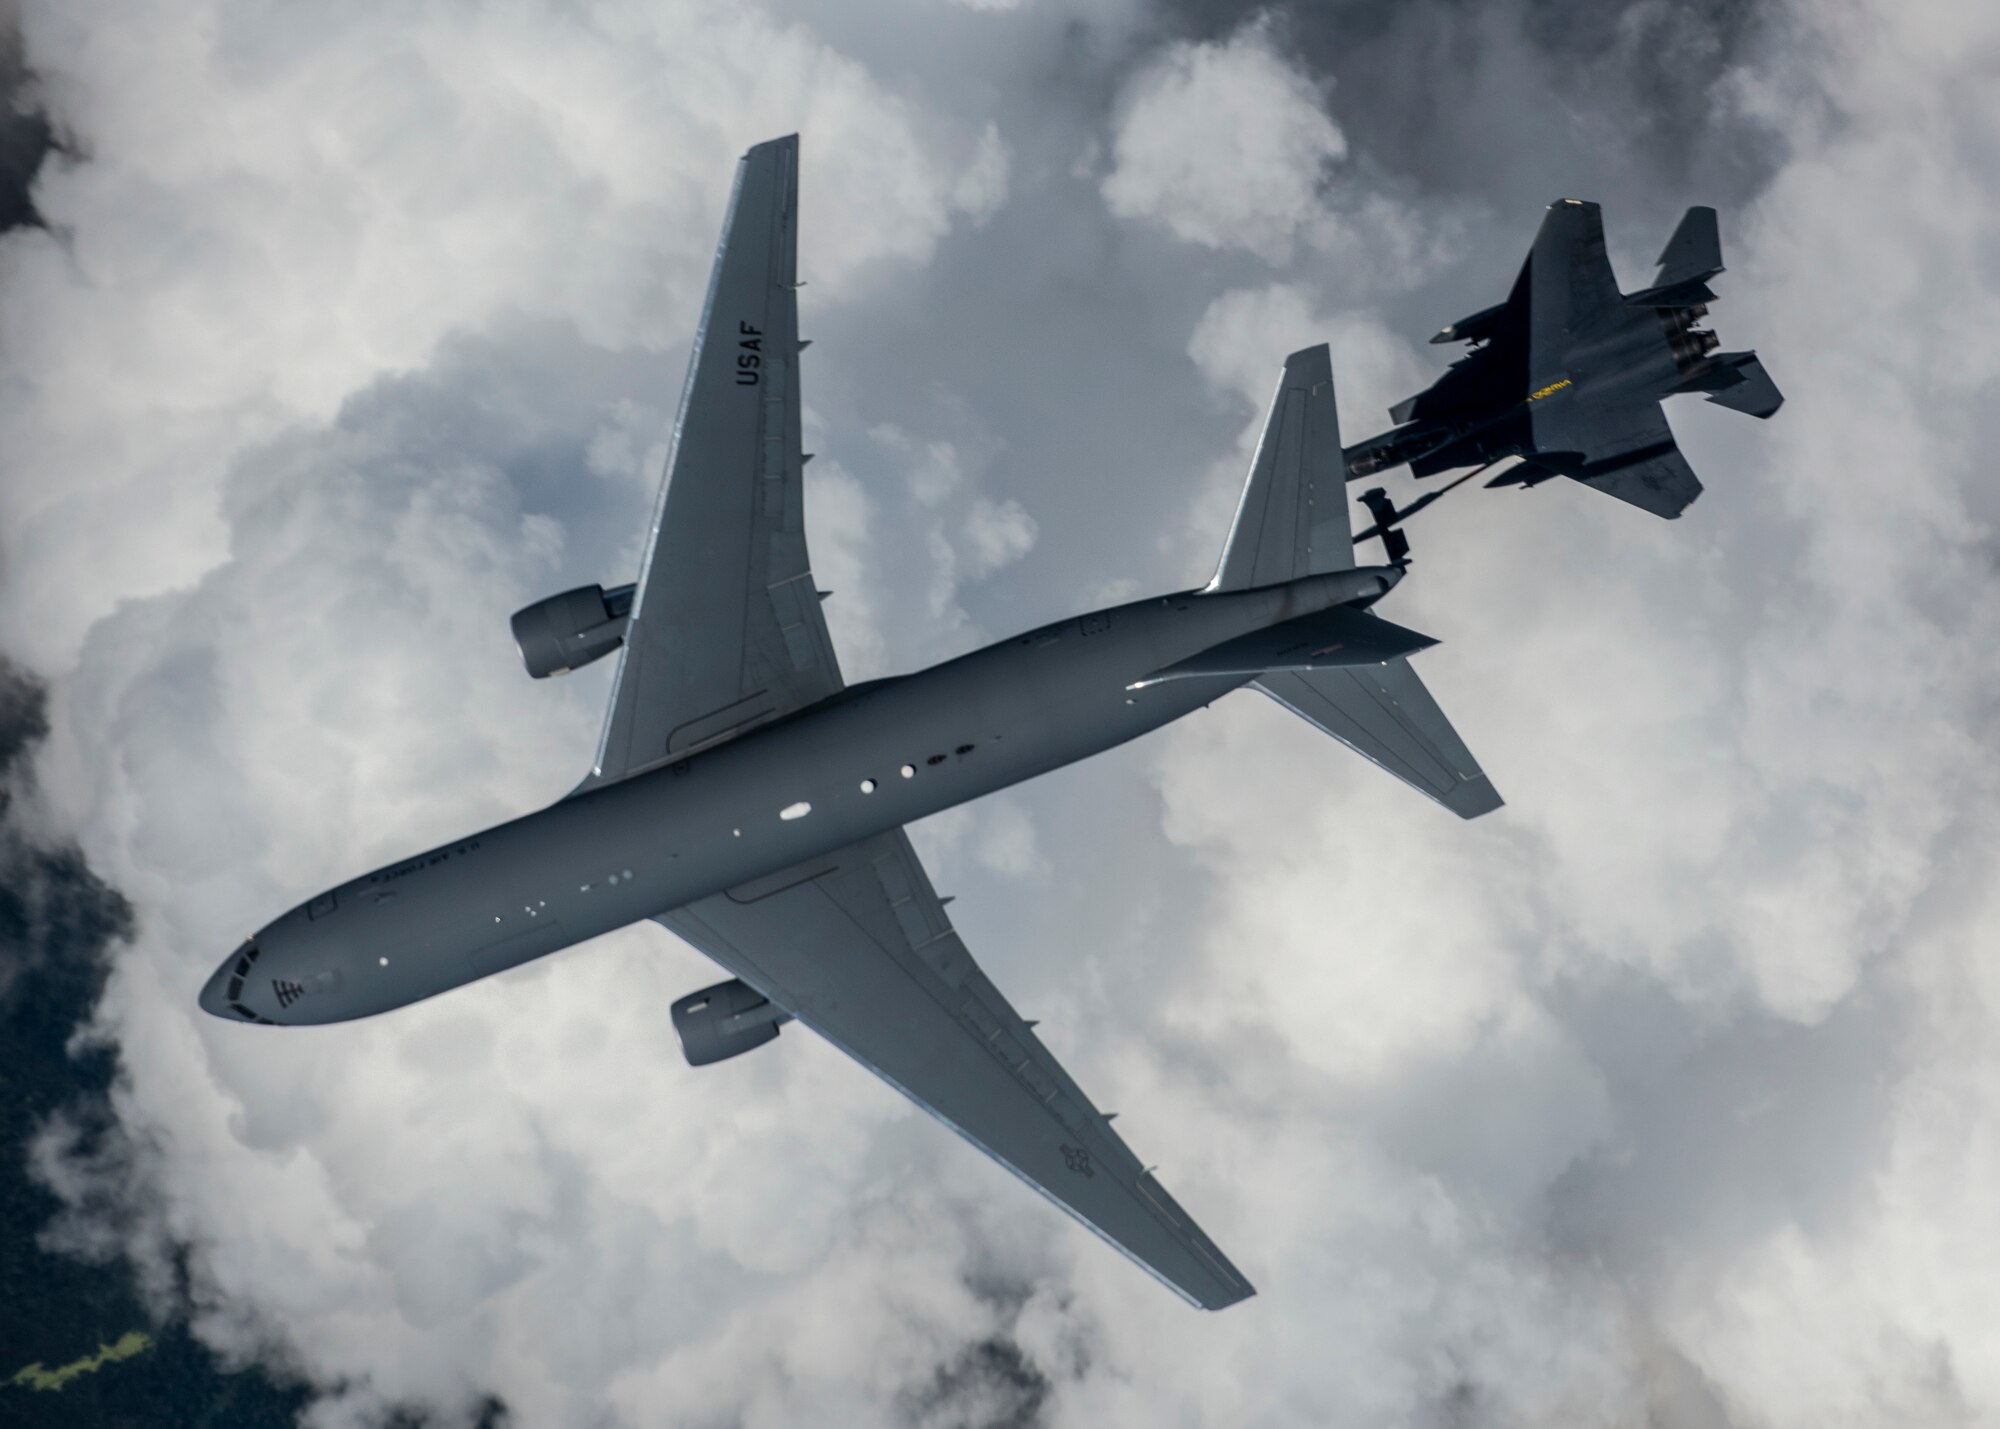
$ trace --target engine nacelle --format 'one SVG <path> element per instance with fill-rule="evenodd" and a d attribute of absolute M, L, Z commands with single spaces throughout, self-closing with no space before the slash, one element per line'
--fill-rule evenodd
<path fill-rule="evenodd" d="M 686 1061 L 692 1066 L 707 1065 L 734 1057 L 776 1039 L 782 1024 L 792 1016 L 740 980 L 734 979 L 689 995 L 672 1004 L 671 1015 Z"/>
<path fill-rule="evenodd" d="M 1678 365 L 1685 370 L 1700 362 L 1706 354 L 1719 348 L 1719 336 L 1712 331 L 1691 327 L 1693 319 L 1686 319 L 1687 324 L 1669 332 L 1668 342 Z"/>
<path fill-rule="evenodd" d="M 606 591 L 596 584 L 552 595 L 515 613 L 511 619 L 512 631 L 528 673 L 538 679 L 565 673 L 597 660 L 617 649 L 625 637 L 636 586 L 628 584 Z"/>

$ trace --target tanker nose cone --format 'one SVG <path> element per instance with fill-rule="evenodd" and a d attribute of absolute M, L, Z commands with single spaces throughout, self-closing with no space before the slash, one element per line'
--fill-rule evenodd
<path fill-rule="evenodd" d="M 204 985 L 198 997 L 198 1004 L 206 1013 L 229 1020 L 256 1022 L 266 1021 L 245 1004 L 245 982 L 260 953 L 253 940 L 247 940 L 217 968 Z"/>
<path fill-rule="evenodd" d="M 229 1010 L 226 994 L 226 985 L 232 960 L 223 962 L 207 980 L 198 997 L 198 1004 L 203 1011 L 218 1017 L 235 1018 L 235 1014 Z"/>

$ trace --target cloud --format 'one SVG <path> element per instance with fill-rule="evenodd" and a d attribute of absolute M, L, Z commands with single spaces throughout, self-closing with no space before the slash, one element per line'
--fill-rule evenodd
<path fill-rule="evenodd" d="M 1669 223 L 1689 191 L 1729 208 L 1754 196 L 1784 159 L 1785 137 L 1753 97 L 1773 49 L 1805 37 L 1790 33 L 1797 12 L 1787 7 L 1640 3 L 1604 5 L 1585 0 L 1500 0 L 1469 10 L 1449 0 L 1402 0 L 1334 6 L 1279 0 L 1168 0 L 1159 7 L 1162 23 L 1189 44 L 1217 44 L 1256 15 L 1282 35 L 1285 60 L 1318 87 L 1331 89 L 1351 151 L 1371 165 L 1374 181 L 1401 195 L 1434 223 L 1453 212 L 1482 229 L 1525 204 L 1563 196 L 1618 197 Z M 1463 261 L 1484 268 L 1507 255 L 1463 252 Z"/>
<path fill-rule="evenodd" d="M 1348 140 L 1326 109 L 1329 84 L 1298 67 L 1285 49 L 1286 29 L 1261 13 L 1223 40 L 1169 43 L 1126 82 L 1111 143 L 1111 169 L 1100 186 L 1107 205 L 1118 217 L 1159 223 L 1180 240 L 1213 249 L 1238 249 L 1278 266 L 1289 265 L 1301 246 L 1321 261 L 1406 284 L 1439 258 L 1456 236 L 1449 211 L 1426 223 L 1400 203 L 1388 187 L 1367 182 L 1350 171 Z"/>
<path fill-rule="evenodd" d="M 232 12 L 199 40 L 178 6 L 134 10 L 105 42 L 76 11 L 33 11 L 29 47 L 75 113 L 88 116 L 91 160 L 43 177 L 36 199 L 70 243 L 28 231 L 0 244 L 4 414 L 16 468 L 38 475 L 0 493 L 5 555 L 28 589 L 54 581 L 43 553 L 68 548 L 109 503 L 146 511 L 140 531 L 99 523 L 100 578 L 27 617 L 16 603 L 0 628 L 9 648 L 50 669 L 70 659 L 85 628 L 122 598 L 179 587 L 223 558 L 226 528 L 215 506 L 231 453 L 302 420 L 323 420 L 371 377 L 421 365 L 446 333 L 508 313 L 568 320 L 600 347 L 642 347 L 692 332 L 731 172 L 714 158 L 792 128 L 810 131 L 800 197 L 815 236 L 809 278 L 840 292 L 880 266 L 922 260 L 958 216 L 987 216 L 1006 193 L 1006 150 L 990 127 L 919 131 L 908 105 L 806 30 L 748 9 L 719 16 L 689 5 L 608 7 L 581 25 L 565 7 L 533 5 L 480 21 L 450 10 L 419 17 L 364 10 L 304 30 L 277 12 Z"/>
<path fill-rule="evenodd" d="M 1347 153 L 1345 138 L 1324 112 L 1314 87 L 1275 52 L 1266 26 L 1251 25 L 1222 45 L 1173 46 L 1130 83 L 1112 148 L 1113 168 L 1102 184 L 1106 202 L 1118 216 L 1159 220 L 1180 239 L 1212 247 L 1239 246 L 1275 261 L 1288 257 L 1293 243 L 1320 215 L 1318 197 L 1324 170 Z"/>
<path fill-rule="evenodd" d="M 130 933 L 131 907 L 91 872 L 74 844 L 51 840 L 31 772 L 31 756 L 49 733 L 46 690 L 11 663 L 0 658 L 0 873 L 0 1012 L 16 1013 L 24 996 L 18 988 L 36 976 L 59 982 L 87 1003 L 107 944 Z"/>
<path fill-rule="evenodd" d="M 901 469 L 902 482 L 919 513 L 915 520 L 930 577 L 925 597 L 929 627 L 924 636 L 927 647 L 940 655 L 977 629 L 959 602 L 963 587 L 981 582 L 1021 560 L 1033 549 L 1040 529 L 1020 501 L 971 494 L 973 485 L 988 469 L 1001 449 L 961 400 L 946 394 L 938 414 L 966 430 L 955 440 L 918 437 L 892 422 L 877 423 L 866 431 L 869 442 Z M 895 549 L 895 542 L 882 542 L 877 550 Z"/>
<path fill-rule="evenodd" d="M 1018 501 L 1012 499 L 996 502 L 985 497 L 974 501 L 964 521 L 963 532 L 970 556 L 972 572 L 980 577 L 1021 559 L 1033 548 L 1038 534 L 1037 524 Z"/>
<path fill-rule="evenodd" d="M 291 19 L 242 12 L 29 13 L 29 55 L 94 155 L 38 188 L 74 257 L 32 231 L 1 240 L 6 645 L 52 673 L 45 809 L 134 910 L 92 1029 L 123 1069 L 101 1140 L 50 1124 L 37 1153 L 71 1244 L 119 1252 L 222 1353 L 303 1376 L 320 1425 L 380 1423 L 398 1406 L 470 1423 L 500 1399 L 515 1423 L 1098 1422 L 1807 1425 L 1992 1419 L 1994 1087 L 1990 593 L 1991 192 L 1983 41 L 1930 10 L 1799 9 L 1747 27 L 1720 10 L 1639 6 L 1408 7 L 1271 23 L 1115 5 L 907 17 L 653 8 Z M 1572 488 L 1458 495 L 1416 524 L 1417 564 L 1387 613 L 1443 638 L 1419 668 L 1511 804 L 1463 826 L 1255 695 L 916 831 L 970 947 L 1263 1293 L 1238 1311 L 1199 1317 L 810 1035 L 700 1073 L 683 1066 L 662 1014 L 716 971 L 649 926 L 362 1025 L 276 1036 L 196 1018 L 192 989 L 241 931 L 332 879 L 559 796 L 589 758 L 609 671 L 528 682 L 506 637 L 505 613 L 550 589 L 630 576 L 734 152 L 803 124 L 810 531 L 849 678 L 908 669 L 1081 604 L 1205 577 L 1283 354 L 1332 340 L 1349 441 L 1437 369 L 1416 338 L 1499 296 L 1548 197 L 1594 184 L 1628 286 L 1681 206 L 1726 193 L 1723 338 L 1760 348 L 1791 403 L 1768 425 L 1678 399 L 1669 412 L 1709 492 L 1673 526 Z M 1344 262 L 1370 213 L 1422 215 L 1409 261 Z"/>

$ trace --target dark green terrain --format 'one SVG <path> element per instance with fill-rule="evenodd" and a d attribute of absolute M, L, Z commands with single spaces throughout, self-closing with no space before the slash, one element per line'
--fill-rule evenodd
<path fill-rule="evenodd" d="M 226 1373 L 177 1318 L 161 1323 L 149 1315 L 122 1260 L 96 1264 L 43 1248 L 40 1239 L 64 1207 L 30 1172 L 30 1146 L 39 1131 L 57 1117 L 79 1129 L 86 1154 L 104 1131 L 116 1060 L 106 1049 L 68 1053 L 69 1038 L 89 1013 L 105 980 L 110 954 L 131 931 L 132 914 L 124 899 L 94 874 L 73 846 L 50 845 L 23 827 L 18 806 L 35 748 L 48 731 L 42 689 L 14 668 L 0 661 L 0 1229 L 0 1423 L 12 1429 L 174 1429 L 213 1426 L 246 1429 L 292 1425 L 309 1398 L 303 1387 L 281 1387 L 257 1371 Z"/>

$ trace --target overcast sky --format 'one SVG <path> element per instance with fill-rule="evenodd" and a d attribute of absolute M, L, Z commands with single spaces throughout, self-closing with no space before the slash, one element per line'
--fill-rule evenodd
<path fill-rule="evenodd" d="M 79 847 L 132 913 L 90 1035 L 118 1051 L 117 1133 L 86 1152 L 53 1123 L 34 1155 L 70 1208 L 57 1243 L 126 1259 L 152 1298 L 222 1353 L 305 1378 L 323 1429 L 415 1408 L 451 1425 L 497 1394 L 520 1425 L 1592 1425 L 1703 1429 L 2000 1424 L 2000 842 L 1993 451 L 2000 431 L 2000 11 L 1973 3 L 1384 2 L 1266 8 L 1185 0 L 261 5 L 230 0 L 24 3 L 0 173 L 36 175 L 0 241 L 0 650 L 49 690 L 36 819 Z M 1552 198 L 1601 201 L 1619 278 L 1635 289 L 1687 204 L 1722 210 L 1724 346 L 1758 348 L 1789 402 L 1769 424 L 1679 398 L 1668 411 L 1707 494 L 1672 524 L 1571 486 L 1459 494 L 1414 524 L 1417 564 L 1384 613 L 1443 640 L 1420 668 L 1509 805 L 1463 825 L 1251 692 L 1113 754 L 930 821 L 914 834 L 974 954 L 1261 1292 L 1223 1315 L 1199 1315 L 808 1033 L 699 1072 L 682 1064 L 665 1009 L 715 971 L 651 924 L 374 1021 L 277 1035 L 199 1016 L 199 981 L 245 932 L 330 882 L 560 796 L 589 762 L 610 671 L 528 681 L 505 618 L 548 591 L 631 579 L 737 154 L 786 131 L 802 133 L 800 271 L 812 555 L 848 679 L 916 668 L 1077 608 L 1207 579 L 1282 356 L 1330 340 L 1350 442 L 1439 369 L 1429 332 L 1500 297 Z"/>

